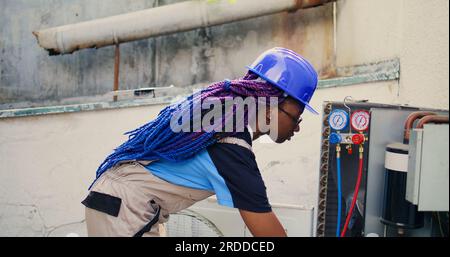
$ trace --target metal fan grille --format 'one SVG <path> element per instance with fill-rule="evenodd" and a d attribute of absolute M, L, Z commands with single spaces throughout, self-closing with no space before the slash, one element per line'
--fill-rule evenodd
<path fill-rule="evenodd" d="M 171 214 L 169 220 L 166 224 L 166 232 L 168 237 L 224 237 L 223 233 L 209 220 L 200 214 L 190 210 L 184 210 L 175 214 Z"/>

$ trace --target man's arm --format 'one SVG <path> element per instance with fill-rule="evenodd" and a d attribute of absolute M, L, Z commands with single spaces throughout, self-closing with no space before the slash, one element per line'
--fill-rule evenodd
<path fill-rule="evenodd" d="M 252 212 L 240 209 L 238 209 L 245 223 L 251 232 L 253 236 L 258 237 L 286 237 L 287 235 L 283 227 L 276 216 L 273 212 L 268 212 L 262 213 Z"/>

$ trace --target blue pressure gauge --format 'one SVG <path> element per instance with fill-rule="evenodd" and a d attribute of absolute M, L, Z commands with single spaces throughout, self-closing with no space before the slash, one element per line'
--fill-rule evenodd
<path fill-rule="evenodd" d="M 331 128 L 337 131 L 345 129 L 348 126 L 349 122 L 349 115 L 344 110 L 340 109 L 335 109 L 330 113 L 328 121 Z"/>

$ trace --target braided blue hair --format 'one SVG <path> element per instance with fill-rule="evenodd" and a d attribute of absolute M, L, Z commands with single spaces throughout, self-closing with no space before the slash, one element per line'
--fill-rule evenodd
<path fill-rule="evenodd" d="M 174 162 L 187 159 L 202 150 L 215 143 L 221 138 L 235 133 L 231 132 L 227 134 L 213 131 L 209 132 L 205 131 L 193 132 L 175 132 L 171 129 L 170 124 L 172 116 L 184 112 L 191 110 L 190 115 L 192 121 L 194 107 L 208 97 L 216 97 L 222 100 L 228 97 L 264 97 L 268 100 L 271 97 L 277 97 L 282 101 L 285 97 L 282 91 L 261 80 L 257 80 L 258 76 L 250 72 L 245 77 L 235 80 L 227 80 L 215 83 L 200 92 L 202 94 L 193 94 L 189 96 L 184 100 L 178 103 L 166 107 L 158 114 L 157 118 L 142 126 L 124 134 L 129 136 L 128 140 L 117 148 L 103 162 L 97 170 L 95 179 L 91 187 L 95 182 L 105 171 L 122 162 L 135 160 L 144 161 L 155 161 L 161 159 L 172 161 Z M 244 115 L 248 122 L 248 110 Z"/>

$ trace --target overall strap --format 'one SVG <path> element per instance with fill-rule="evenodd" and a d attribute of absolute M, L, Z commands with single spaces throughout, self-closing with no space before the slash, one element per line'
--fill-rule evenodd
<path fill-rule="evenodd" d="M 144 234 L 150 231 L 153 225 L 155 225 L 159 220 L 160 213 L 161 209 L 162 208 L 153 201 L 155 200 L 152 200 L 151 203 L 152 207 L 154 205 L 156 205 L 156 211 L 153 218 L 138 232 L 132 237 L 142 237 L 143 235 Z"/>
<path fill-rule="evenodd" d="M 243 147 L 253 152 L 252 150 L 252 146 L 249 144 L 244 140 L 239 138 L 233 137 L 228 137 L 221 139 L 216 142 L 221 143 L 235 144 Z"/>

